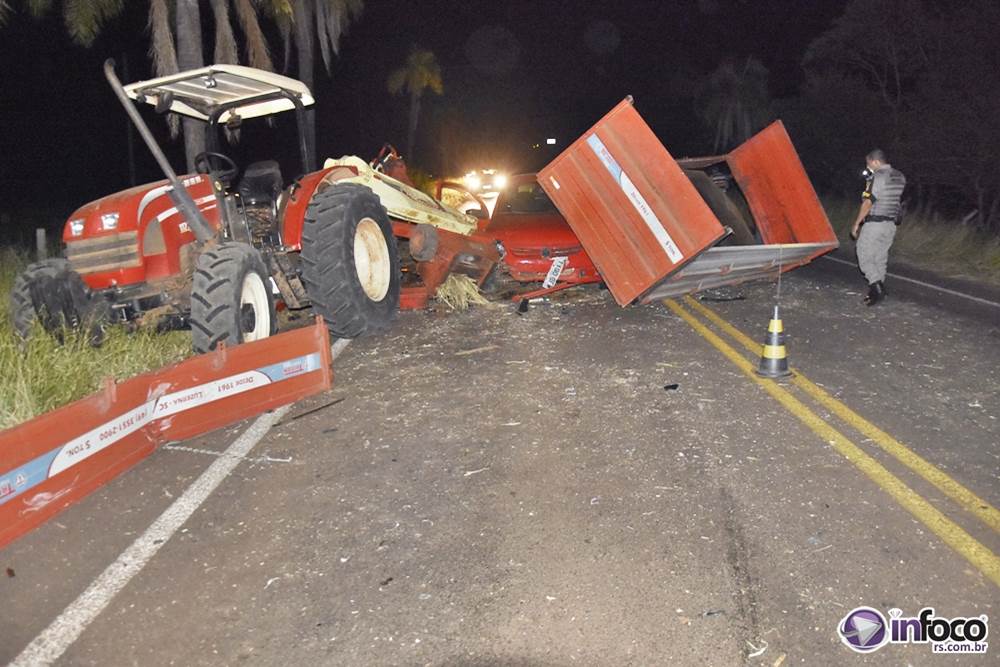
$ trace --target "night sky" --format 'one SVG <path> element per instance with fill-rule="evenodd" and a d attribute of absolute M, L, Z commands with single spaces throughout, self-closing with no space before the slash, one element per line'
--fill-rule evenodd
<path fill-rule="evenodd" d="M 420 2 L 368 0 L 363 13 L 344 37 L 331 77 L 319 65 L 316 85 L 318 146 L 321 157 L 355 153 L 370 158 L 386 140 L 404 150 L 408 102 L 385 91 L 389 72 L 402 64 L 413 45 L 435 52 L 442 67 L 445 95 L 426 95 L 417 145 L 409 161 L 437 174 L 497 165 L 513 171 L 534 171 L 553 156 L 530 146 L 553 135 L 563 148 L 626 95 L 634 95 L 637 108 L 674 156 L 711 153 L 710 136 L 695 117 L 692 95 L 697 82 L 726 58 L 758 57 L 769 70 L 773 97 L 792 96 L 801 82 L 801 59 L 806 46 L 842 12 L 844 0 L 804 3 L 793 0 L 667 0 L 608 3 L 561 0 Z M 0 211 L 50 210 L 61 218 L 78 205 L 127 186 L 126 117 L 103 78 L 100 64 L 109 56 L 129 63 L 129 81 L 150 77 L 144 3 L 130 3 L 126 14 L 109 25 L 90 50 L 72 45 L 57 15 L 41 22 L 16 14 L 0 34 L 0 55 L 4 69 L 0 105 Z M 136 146 L 139 182 L 161 177 L 144 147 Z M 164 140 L 176 168 L 182 164 L 180 145 L 166 140 L 164 124 L 149 113 L 146 117 Z M 295 171 L 294 144 L 277 152 L 287 171 Z M 276 34 L 272 34 L 274 62 L 281 69 L 282 53 Z M 258 146 L 243 145 L 233 153 L 253 152 Z M 203 15 L 210 21 L 209 3 L 203 2 Z"/>

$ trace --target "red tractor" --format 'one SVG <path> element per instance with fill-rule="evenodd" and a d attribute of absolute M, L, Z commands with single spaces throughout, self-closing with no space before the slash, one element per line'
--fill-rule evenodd
<path fill-rule="evenodd" d="M 51 332 L 66 326 L 88 326 L 98 338 L 105 322 L 171 322 L 190 326 L 195 352 L 267 337 L 277 330 L 276 301 L 293 310 L 309 307 L 324 317 L 333 336 L 349 338 L 386 329 L 394 319 L 403 295 L 404 305 L 421 306 L 450 272 L 464 273 L 481 283 L 500 256 L 491 240 L 477 235 L 477 219 L 448 207 L 385 172 L 400 169 L 395 151 L 385 150 L 372 164 L 354 156 L 328 161 L 317 171 L 303 132 L 304 109 L 314 101 L 309 89 L 298 80 L 246 67 L 220 64 L 122 87 L 109 60 L 104 73 L 167 179 L 129 189 L 84 205 L 71 215 L 64 228 L 65 257 L 32 264 L 17 278 L 11 297 L 11 314 L 18 334 L 27 336 L 37 320 Z M 295 179 L 286 180 L 275 160 L 256 161 L 241 169 L 220 147 L 220 133 L 238 131 L 244 121 L 294 110 L 298 121 L 298 145 L 302 166 Z M 195 157 L 196 173 L 177 176 L 131 100 L 206 123 L 207 151 Z M 415 259 L 418 277 L 405 291 L 401 287 L 397 235 Z"/>

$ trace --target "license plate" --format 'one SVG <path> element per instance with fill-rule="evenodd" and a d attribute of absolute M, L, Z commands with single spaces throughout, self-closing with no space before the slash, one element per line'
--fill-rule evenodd
<path fill-rule="evenodd" d="M 554 258 L 543 284 L 543 288 L 548 289 L 554 286 L 557 282 L 564 268 L 568 261 L 568 257 L 564 256 Z"/>

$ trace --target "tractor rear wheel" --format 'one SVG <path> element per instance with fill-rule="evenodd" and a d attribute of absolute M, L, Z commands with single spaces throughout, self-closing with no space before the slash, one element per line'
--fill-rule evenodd
<path fill-rule="evenodd" d="M 31 264 L 16 277 L 10 298 L 10 314 L 15 332 L 23 339 L 27 339 L 36 323 L 40 323 L 46 331 L 62 342 L 65 329 L 86 329 L 91 345 L 99 345 L 104 339 L 104 328 L 110 318 L 110 305 L 104 298 L 90 290 L 78 273 L 71 269 L 67 260 L 63 258 L 51 258 Z"/>
<path fill-rule="evenodd" d="M 270 278 L 260 253 L 250 245 L 236 242 L 226 242 L 202 253 L 197 260 L 192 288 L 190 321 L 194 352 L 203 353 L 215 349 L 220 342 L 232 345 L 266 338 L 277 331 L 277 322 Z"/>
<path fill-rule="evenodd" d="M 395 319 L 398 309 L 400 293 L 400 269 L 396 242 L 388 216 L 377 195 L 365 186 L 354 183 L 335 183 L 314 195 L 306 212 L 302 235 L 302 277 L 314 311 L 323 317 L 332 335 L 342 338 L 352 338 L 386 329 Z"/>

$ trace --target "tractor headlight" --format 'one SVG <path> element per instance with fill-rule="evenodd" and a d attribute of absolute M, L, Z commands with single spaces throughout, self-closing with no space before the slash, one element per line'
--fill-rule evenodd
<path fill-rule="evenodd" d="M 494 178 L 494 188 L 498 190 L 504 189 L 507 185 L 507 179 L 506 175 L 502 174 L 497 174 Z"/>
<path fill-rule="evenodd" d="M 117 212 L 102 214 L 101 217 L 102 230 L 112 230 L 117 229 L 119 218 L 119 213 Z"/>
<path fill-rule="evenodd" d="M 70 231 L 72 236 L 79 236 L 83 234 L 85 223 L 85 219 L 74 219 L 69 222 Z"/>
<path fill-rule="evenodd" d="M 471 190 L 475 191 L 479 190 L 482 185 L 481 179 L 477 174 L 472 173 L 466 175 L 464 179 L 467 187 Z"/>

